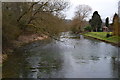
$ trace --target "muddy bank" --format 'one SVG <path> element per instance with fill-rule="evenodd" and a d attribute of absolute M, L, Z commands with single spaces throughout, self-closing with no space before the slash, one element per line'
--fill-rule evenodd
<path fill-rule="evenodd" d="M 13 41 L 12 42 L 13 45 L 12 46 L 14 47 L 10 48 L 9 47 L 2 51 L 2 53 L 4 54 L 0 55 L 0 58 L 3 58 L 0 60 L 1 64 L 3 59 L 4 62 L 7 58 L 7 55 L 11 54 L 15 51 L 13 50 L 16 49 L 22 46 L 35 41 L 47 39 L 49 37 L 43 34 L 28 34 L 30 35 L 26 34 L 27 35 L 23 34 L 25 35 L 21 35 L 18 37 L 19 38 Z"/>
<path fill-rule="evenodd" d="M 6 61 L 3 64 L 3 78 L 118 78 L 119 74 L 118 73 L 118 67 L 117 69 L 118 63 L 117 64 L 118 56 L 118 47 L 110 45 L 111 44 L 101 42 L 94 39 L 86 38 L 82 37 L 84 36 L 79 36 L 80 37 L 78 38 L 69 38 L 72 37 L 78 37 L 78 36 L 75 35 L 67 32 L 66 33 L 62 33 L 61 37 L 60 35 L 60 40 L 64 42 L 62 42 L 53 40 L 48 40 L 36 41 L 24 46 L 23 47 L 18 49 L 15 53 L 8 57 Z"/>
<path fill-rule="evenodd" d="M 12 44 L 16 44 L 13 46 L 19 47 L 25 44 L 33 42 L 38 40 L 42 40 L 47 38 L 49 37 L 43 34 L 42 35 L 38 34 L 31 34 L 29 35 L 23 35 L 19 36 L 17 40 L 12 42 L 14 43 Z"/>

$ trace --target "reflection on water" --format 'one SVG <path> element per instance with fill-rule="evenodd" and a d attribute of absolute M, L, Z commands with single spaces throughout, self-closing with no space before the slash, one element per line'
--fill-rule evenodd
<path fill-rule="evenodd" d="M 73 35 L 67 32 L 68 33 L 62 33 L 60 40 L 64 42 L 54 41 L 54 40 L 50 42 L 43 41 L 39 41 L 28 45 L 18 50 L 17 50 L 15 54 L 9 56 L 7 61 L 3 63 L 3 77 L 6 78 L 117 78 L 118 76 L 118 62 L 117 64 L 118 56 L 118 47 L 113 46 L 110 44 L 109 44 L 95 40 L 89 39 L 84 38 L 82 35 L 77 35 L 77 39 L 76 37 L 75 39 L 76 35 Z"/>

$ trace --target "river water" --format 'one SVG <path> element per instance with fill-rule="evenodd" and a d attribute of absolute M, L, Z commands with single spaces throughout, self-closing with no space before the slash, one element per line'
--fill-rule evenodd
<path fill-rule="evenodd" d="M 8 59 L 3 64 L 2 70 L 3 74 L 2 73 L 3 78 L 117 78 L 119 77 L 118 66 L 118 50 L 119 48 L 110 44 L 99 41 L 92 39 L 84 38 L 84 36 L 80 35 L 75 36 L 75 35 L 68 33 L 70 32 L 64 32 L 66 33 L 62 33 L 60 39 L 62 41 L 54 41 L 56 40 L 48 41 L 40 41 L 34 42 L 23 47 L 17 50 L 16 51 L 14 54 L 8 56 Z"/>

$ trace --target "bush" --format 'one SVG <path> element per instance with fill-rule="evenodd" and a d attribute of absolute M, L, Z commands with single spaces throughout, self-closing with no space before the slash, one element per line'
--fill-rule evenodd
<path fill-rule="evenodd" d="M 89 31 L 89 33 L 92 29 L 93 28 L 89 25 L 85 27 L 84 28 L 85 31 Z"/>
<path fill-rule="evenodd" d="M 107 33 L 106 36 L 107 38 L 113 36 L 111 34 Z"/>

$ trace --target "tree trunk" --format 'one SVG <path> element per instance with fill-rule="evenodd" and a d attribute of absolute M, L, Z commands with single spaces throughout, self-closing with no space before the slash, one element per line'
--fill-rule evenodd
<path fill-rule="evenodd" d="M 96 27 L 96 31 L 97 33 L 97 29 Z"/>

